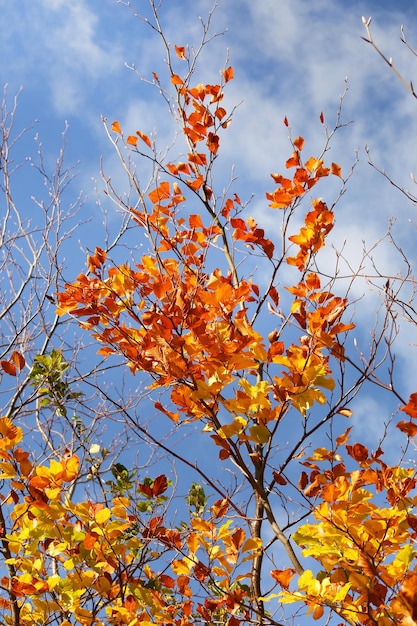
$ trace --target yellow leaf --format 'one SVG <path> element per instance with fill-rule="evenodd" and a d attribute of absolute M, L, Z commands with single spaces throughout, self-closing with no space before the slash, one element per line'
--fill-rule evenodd
<path fill-rule="evenodd" d="M 1 471 L 0 478 L 3 479 L 8 479 L 16 477 L 16 473 L 15 469 L 11 463 L 5 461 L 0 463 L 0 473 Z"/>
<path fill-rule="evenodd" d="M 204 534 L 210 535 L 212 534 L 214 529 L 214 525 L 212 523 L 197 517 L 191 520 L 191 525 L 194 530 L 202 532 Z"/>
<path fill-rule="evenodd" d="M 107 522 L 111 515 L 111 511 L 107 508 L 103 508 L 95 513 L 95 521 L 99 524 L 104 524 Z"/>
<path fill-rule="evenodd" d="M 188 575 L 191 569 L 194 564 L 191 560 L 187 558 L 184 558 L 180 560 L 174 560 L 171 564 L 171 568 L 174 573 L 178 575 Z"/>
<path fill-rule="evenodd" d="M 61 578 L 58 574 L 55 574 L 48 577 L 47 582 L 49 590 L 51 591 L 60 583 L 62 579 Z"/>
<path fill-rule="evenodd" d="M 70 559 L 66 559 L 63 563 L 63 567 L 68 571 L 74 568 L 74 562 L 72 558 L 68 558 Z"/>
<path fill-rule="evenodd" d="M 318 596 L 320 595 L 321 587 L 320 583 L 314 576 L 311 570 L 305 570 L 298 580 L 298 585 L 301 590 L 306 591 L 309 595 Z"/>
<path fill-rule="evenodd" d="M 267 443 L 270 437 L 270 434 L 269 429 L 262 425 L 255 425 L 249 428 L 251 436 L 256 442 L 260 444 L 264 444 Z"/>
<path fill-rule="evenodd" d="M 261 549 L 262 545 L 262 540 L 259 538 L 253 537 L 255 538 L 250 538 L 245 541 L 241 549 L 242 552 L 252 551 Z"/>
<path fill-rule="evenodd" d="M 247 420 L 242 417 L 238 416 L 234 420 L 231 424 L 224 425 L 217 431 L 219 436 L 224 439 L 226 439 L 236 435 L 242 432 L 247 424 Z"/>

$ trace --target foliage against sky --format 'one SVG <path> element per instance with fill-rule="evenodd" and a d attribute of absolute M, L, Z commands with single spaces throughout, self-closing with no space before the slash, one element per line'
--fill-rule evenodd
<path fill-rule="evenodd" d="M 234 154 L 244 155 L 235 165 L 245 176 L 242 190 L 248 198 L 252 179 L 255 190 L 267 172 L 277 172 L 277 143 L 269 151 L 268 96 L 273 82 L 264 67 L 255 77 L 256 94 L 234 111 L 238 95 L 250 95 L 249 82 L 237 83 L 229 60 L 219 54 L 221 37 L 213 39 L 209 66 L 199 68 L 190 84 L 172 70 L 169 82 L 186 114 L 184 132 L 189 151 L 186 162 L 158 156 L 171 134 L 171 124 L 159 130 L 160 114 L 148 110 L 146 98 L 119 105 L 123 113 L 106 129 L 120 159 L 137 152 L 163 166 L 133 210 L 124 196 L 114 192 L 124 181 L 119 174 L 103 179 L 109 195 L 132 215 L 137 229 L 145 229 L 147 241 L 126 239 L 114 262 L 103 250 L 95 228 L 87 270 L 59 294 L 59 313 L 81 318 L 81 325 L 103 344 L 98 353 L 111 362 L 113 352 L 121 353 L 133 373 L 144 370 L 154 380 L 151 389 L 167 388 L 171 404 L 152 394 L 153 407 L 176 423 L 202 421 L 204 434 L 214 440 L 222 464 L 232 459 L 253 495 L 239 509 L 239 485 L 232 489 L 200 473 L 220 497 L 208 509 L 196 483 L 186 496 L 192 518 L 176 529 L 163 507 L 169 482 L 164 473 L 136 484 L 136 474 L 113 458 L 113 466 L 100 469 L 108 453 L 75 422 L 71 446 L 49 464 L 31 464 L 24 449 L 17 448 L 23 433 L 3 420 L 3 478 L 13 486 L 6 503 L 15 526 L 3 543 L 10 575 L 2 583 L 9 591 L 11 617 L 17 625 L 20 597 L 32 598 L 33 614 L 26 605 L 20 614 L 22 624 L 41 619 L 45 610 L 71 624 L 71 612 L 81 624 L 103 619 L 106 605 L 108 623 L 186 621 L 192 610 L 206 620 L 227 619 L 232 626 L 240 620 L 277 623 L 265 605 L 302 600 L 316 620 L 329 610 L 348 623 L 390 623 L 391 618 L 410 624 L 415 617 L 413 550 L 415 522 L 411 492 L 415 484 L 413 465 L 402 455 L 402 467 L 387 465 L 378 444 L 384 440 L 385 423 L 401 404 L 406 414 L 389 440 L 388 453 L 401 457 L 408 435 L 415 435 L 415 395 L 404 408 L 410 389 L 400 380 L 383 424 L 371 420 L 368 436 L 374 448 L 350 440 L 350 431 L 335 420 L 325 444 L 311 451 L 310 436 L 335 417 L 348 418 L 363 377 L 389 389 L 391 360 L 381 370 L 382 384 L 369 372 L 360 348 L 356 359 L 345 354 L 341 342 L 350 349 L 362 340 L 368 319 L 366 314 L 354 328 L 352 301 L 332 292 L 346 293 L 346 280 L 337 278 L 332 263 L 339 260 L 344 273 L 352 261 L 362 264 L 360 273 L 379 271 L 381 280 L 392 276 L 391 257 L 388 237 L 370 255 L 357 246 L 355 231 L 382 237 L 388 228 L 354 222 L 343 194 L 336 205 L 340 236 L 333 239 L 334 205 L 310 195 L 311 207 L 296 212 L 304 195 L 318 184 L 333 201 L 348 179 L 355 154 L 341 168 L 335 154 L 346 162 L 346 135 L 353 127 L 343 107 L 333 152 L 313 152 L 319 135 L 306 124 L 307 143 L 299 135 L 290 140 L 291 153 L 281 151 L 278 172 L 248 207 L 254 217 L 243 217 L 241 195 L 224 193 L 218 207 L 209 182 L 219 163 L 219 185 L 224 186 L 230 177 L 222 167 Z M 37 360 L 29 380 L 40 386 L 41 404 L 67 420 L 66 403 L 81 401 L 60 377 L 67 370 L 58 353 L 50 353 L 53 361 Z M 72 20 L 83 18 L 80 37 L 69 45 L 70 56 L 87 50 L 93 67 L 84 64 L 83 71 L 100 70 L 101 51 L 91 43 L 94 25 L 99 23 L 82 3 L 70 10 Z M 304 557 L 314 556 L 325 569 L 314 574 L 301 564 L 271 506 L 272 497 L 283 503 L 285 532 L 303 520 L 303 507 L 313 515 L 292 534 Z M 101 492 L 101 501 L 85 505 L 71 494 L 80 477 L 74 446 L 92 466 L 85 479 Z M 388 304 L 393 287 L 373 277 L 347 291 L 353 299 L 372 289 L 364 309 L 358 300 L 355 309 L 366 312 L 385 291 Z M 77 99 L 76 81 L 67 80 L 67 96 L 50 80 L 56 110 Z M 264 584 L 260 547 L 266 523 L 282 551 L 265 547 L 269 576 Z M 272 442 L 279 429 L 290 441 L 295 425 L 280 429 L 294 411 L 297 416 L 296 444 L 287 457 L 281 440 Z M 15 376 L 27 366 L 22 354 L 14 352 L 2 364 L 4 374 Z M 191 207 L 179 218 L 176 212 L 186 200 L 180 185 L 201 202 L 209 222 Z M 316 96 L 300 112 L 295 105 L 280 124 L 286 134 L 294 116 L 311 116 Z M 188 59 L 185 36 L 195 36 L 191 22 L 175 48 L 177 63 Z M 249 132 L 234 131 L 235 119 L 246 105 Z M 260 314 L 263 307 L 284 322 L 272 331 Z M 134 191 L 141 167 L 124 160 Z M 170 575 L 151 570 L 150 561 L 159 567 L 166 550 Z M 316 109 L 316 127 L 325 131 L 329 113 Z M 78 256 L 70 255 L 65 274 L 79 273 Z M 130 246 L 135 268 L 116 261 Z M 325 253 L 346 237 L 346 254 Z M 176 15 L 168 10 L 165 19 L 175 35 Z M 272 580 L 279 586 L 268 598 L 260 597 Z M 145 434 L 139 418 L 135 415 L 132 432 Z M 236 512 L 246 528 L 229 526 Z M 298 504 L 282 495 L 288 490 L 302 498 Z M 144 555 L 143 542 L 160 547 Z M 284 568 L 275 566 L 284 553 L 289 561 Z M 365 385 L 365 401 L 378 397 Z M 159 85 L 159 68 L 147 79 Z M 65 39 L 68 29 L 60 23 L 57 32 Z M 286 237 L 280 242 L 277 214 Z M 44 592 L 54 599 L 50 606 L 41 599 Z M 408 235 L 400 228 L 397 237 L 406 243 Z M 89 115 L 73 117 L 88 126 Z M 90 599 L 89 608 L 83 608 L 78 599 Z M 121 228 L 113 215 L 109 228 Z M 254 167 L 254 145 L 261 156 Z M 298 589 L 288 584 L 298 574 Z M 322 424 L 319 406 L 327 406 Z M 120 419 L 131 419 L 123 406 Z M 109 157 L 104 170 L 115 167 Z M 347 373 L 346 362 L 353 365 L 353 373 Z M 259 285 L 254 277 L 260 265 Z M 36 573 L 30 570 L 35 555 Z M 370 88 L 362 75 L 362 88 Z M 161 505 L 163 516 L 153 513 Z"/>

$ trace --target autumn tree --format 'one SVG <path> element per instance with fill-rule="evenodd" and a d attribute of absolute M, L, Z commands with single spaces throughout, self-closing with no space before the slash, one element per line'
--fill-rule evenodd
<path fill-rule="evenodd" d="M 104 191 L 144 245 L 120 262 L 121 250 L 97 241 L 83 272 L 56 288 L 58 324 L 79 325 L 83 335 L 91 335 L 109 368 L 120 363 L 148 385 L 138 408 L 112 398 L 110 420 L 115 439 L 121 428 L 131 441 L 151 446 L 154 455 L 144 467 L 128 454 L 110 463 L 98 436 L 82 429 L 83 446 L 52 449 L 50 459 L 33 460 L 23 440 L 19 411 L 0 421 L 3 489 L 3 553 L 7 570 L 3 577 L 3 621 L 7 624 L 115 625 L 156 624 L 279 624 L 296 622 L 305 613 L 328 624 L 414 624 L 417 620 L 415 549 L 415 468 L 405 453 L 417 431 L 417 393 L 405 399 L 395 375 L 394 343 L 398 330 L 396 314 L 402 288 L 414 278 L 378 275 L 381 302 L 377 322 L 362 346 L 353 340 L 354 316 L 350 293 L 360 271 L 338 278 L 343 251 L 336 252 L 332 271 L 325 252 L 350 175 L 328 157 L 333 136 L 344 126 L 341 104 L 334 125 L 328 126 L 323 112 L 316 117 L 323 130 L 323 149 L 313 156 L 301 135 L 292 132 L 288 118 L 282 120 L 289 136 L 289 153 L 265 193 L 265 204 L 275 217 L 277 228 L 268 231 L 251 216 L 251 206 L 240 194 L 233 175 L 225 188 L 216 182 L 225 173 L 221 155 L 223 137 L 238 117 L 226 94 L 235 73 L 227 60 L 216 83 L 194 81 L 201 56 L 211 42 L 210 16 L 202 24 L 201 46 L 194 48 L 179 40 L 171 46 L 165 35 L 162 8 L 150 0 L 151 16 L 144 17 L 123 1 L 141 26 L 150 27 L 160 39 L 166 61 L 165 73 L 145 78 L 164 100 L 179 138 L 168 153 L 149 129 L 123 128 L 120 121 L 102 122 L 127 180 L 122 190 L 103 172 Z M 357 440 L 351 420 L 353 401 L 371 387 L 393 398 L 402 412 L 387 424 L 373 450 Z M 67 406 L 78 399 L 76 385 L 67 381 L 62 360 L 50 369 L 59 374 L 57 386 L 40 391 L 54 407 L 54 416 L 67 416 Z M 396 463 L 389 462 L 384 452 L 389 436 L 399 428 L 404 440 Z M 12 354 L 3 368 L 9 375 L 25 366 L 21 351 Z M 326 183 L 332 178 L 340 182 L 336 197 L 326 198 Z M 151 179 L 142 180 L 136 163 L 151 163 Z M 34 381 L 43 359 L 35 358 L 28 380 Z M 157 418 L 150 424 L 142 415 L 152 409 Z M 175 445 L 182 433 L 187 434 L 186 445 Z M 107 396 L 98 378 L 92 384 Z"/>

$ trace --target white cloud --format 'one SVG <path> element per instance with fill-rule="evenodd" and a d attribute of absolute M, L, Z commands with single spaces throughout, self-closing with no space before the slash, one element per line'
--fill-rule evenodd
<path fill-rule="evenodd" d="M 7 75 L 6 80 L 14 81 L 19 76 L 19 82 L 32 89 L 40 88 L 51 92 L 53 103 L 57 111 L 63 115 L 77 113 L 95 85 L 104 80 L 119 66 L 123 64 L 120 45 L 116 40 L 109 39 L 109 32 L 103 37 L 99 15 L 85 0 L 75 0 L 71 4 L 47 0 L 35 4 L 24 0 L 19 8 L 10 5 L 6 7 L 3 16 L 8 25 L 8 34 L 0 46 L 0 51 Z"/>

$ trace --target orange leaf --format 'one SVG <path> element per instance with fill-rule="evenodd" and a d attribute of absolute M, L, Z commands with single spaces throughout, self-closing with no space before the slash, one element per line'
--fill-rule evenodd
<path fill-rule="evenodd" d="M 93 532 L 88 532 L 85 537 L 83 542 L 84 546 L 87 550 L 92 550 L 99 537 L 97 533 Z"/>
<path fill-rule="evenodd" d="M 304 143 L 304 139 L 300 136 L 299 136 L 294 140 L 293 144 L 297 149 L 297 150 L 301 151 L 303 149 Z"/>
<path fill-rule="evenodd" d="M 409 610 L 414 620 L 417 618 L 417 573 L 413 572 L 408 573 L 402 586 L 399 594 L 399 598 L 405 605 Z"/>
<path fill-rule="evenodd" d="M 215 112 L 216 117 L 220 120 L 226 115 L 226 111 L 224 108 L 220 107 L 218 107 Z"/>
<path fill-rule="evenodd" d="M 232 68 L 231 66 L 227 68 L 222 72 L 225 82 L 226 83 L 233 79 L 234 77 L 234 73 L 233 66 Z"/>
<path fill-rule="evenodd" d="M 12 356 L 12 360 L 16 366 L 19 371 L 21 371 L 25 365 L 25 360 L 22 354 L 17 351 L 13 351 Z"/>
<path fill-rule="evenodd" d="M 201 188 L 201 187 L 204 183 L 204 180 L 202 176 L 200 175 L 199 177 L 193 180 L 187 180 L 186 183 L 189 187 L 195 191 L 196 191 Z"/>
<path fill-rule="evenodd" d="M 417 418 L 417 393 L 414 393 L 410 395 L 410 397 L 408 402 L 403 408 L 402 406 L 400 410 L 404 411 L 409 417 L 413 418 Z"/>
<path fill-rule="evenodd" d="M 116 133 L 121 134 L 122 131 L 121 130 L 120 125 L 118 121 L 114 121 L 111 126 L 111 130 Z"/>
<path fill-rule="evenodd" d="M 348 442 L 349 436 L 349 434 L 352 427 L 348 427 L 344 432 L 336 438 L 336 444 L 339 446 L 345 444 L 347 440 Z M 342 410 L 338 412 L 340 413 L 343 409 L 340 409 Z"/>
<path fill-rule="evenodd" d="M 175 85 L 183 85 L 183 80 L 178 75 L 174 74 L 171 77 L 171 83 Z"/>
<path fill-rule="evenodd" d="M 292 167 L 296 167 L 300 165 L 300 162 L 299 155 L 298 151 L 294 151 L 291 157 L 287 160 L 285 165 L 287 169 L 291 168 Z"/>
<path fill-rule="evenodd" d="M 191 214 L 189 217 L 189 222 L 190 228 L 203 228 L 203 225 L 200 214 Z"/>
<path fill-rule="evenodd" d="M 135 132 L 150 148 L 151 146 L 151 142 L 148 136 L 141 131 L 139 130 Z M 135 143 L 134 145 L 136 145 Z"/>
<path fill-rule="evenodd" d="M 337 163 L 332 163 L 331 166 L 331 173 L 336 176 L 341 177 L 341 169 L 340 165 L 336 164 Z"/>
<path fill-rule="evenodd" d="M 205 166 L 207 163 L 207 158 L 205 153 L 190 153 L 189 152 L 188 157 L 189 162 L 195 163 L 197 165 Z"/>
<path fill-rule="evenodd" d="M 186 54 L 186 49 L 184 46 L 180 46 L 174 45 L 175 53 L 176 51 L 176 56 L 182 60 L 186 60 L 187 59 Z"/>
<path fill-rule="evenodd" d="M 282 570 L 276 569 L 271 571 L 270 574 L 284 589 L 288 589 L 291 580 L 295 574 L 295 570 L 291 568 L 286 568 L 288 569 Z"/>
<path fill-rule="evenodd" d="M 131 145 L 136 146 L 138 141 L 138 138 L 134 136 L 130 135 L 129 135 L 126 140 L 126 143 Z"/>
<path fill-rule="evenodd" d="M 168 181 L 163 181 L 159 186 L 148 194 L 148 196 L 152 203 L 156 204 L 161 202 L 162 200 L 166 200 L 170 198 L 170 185 Z"/>

